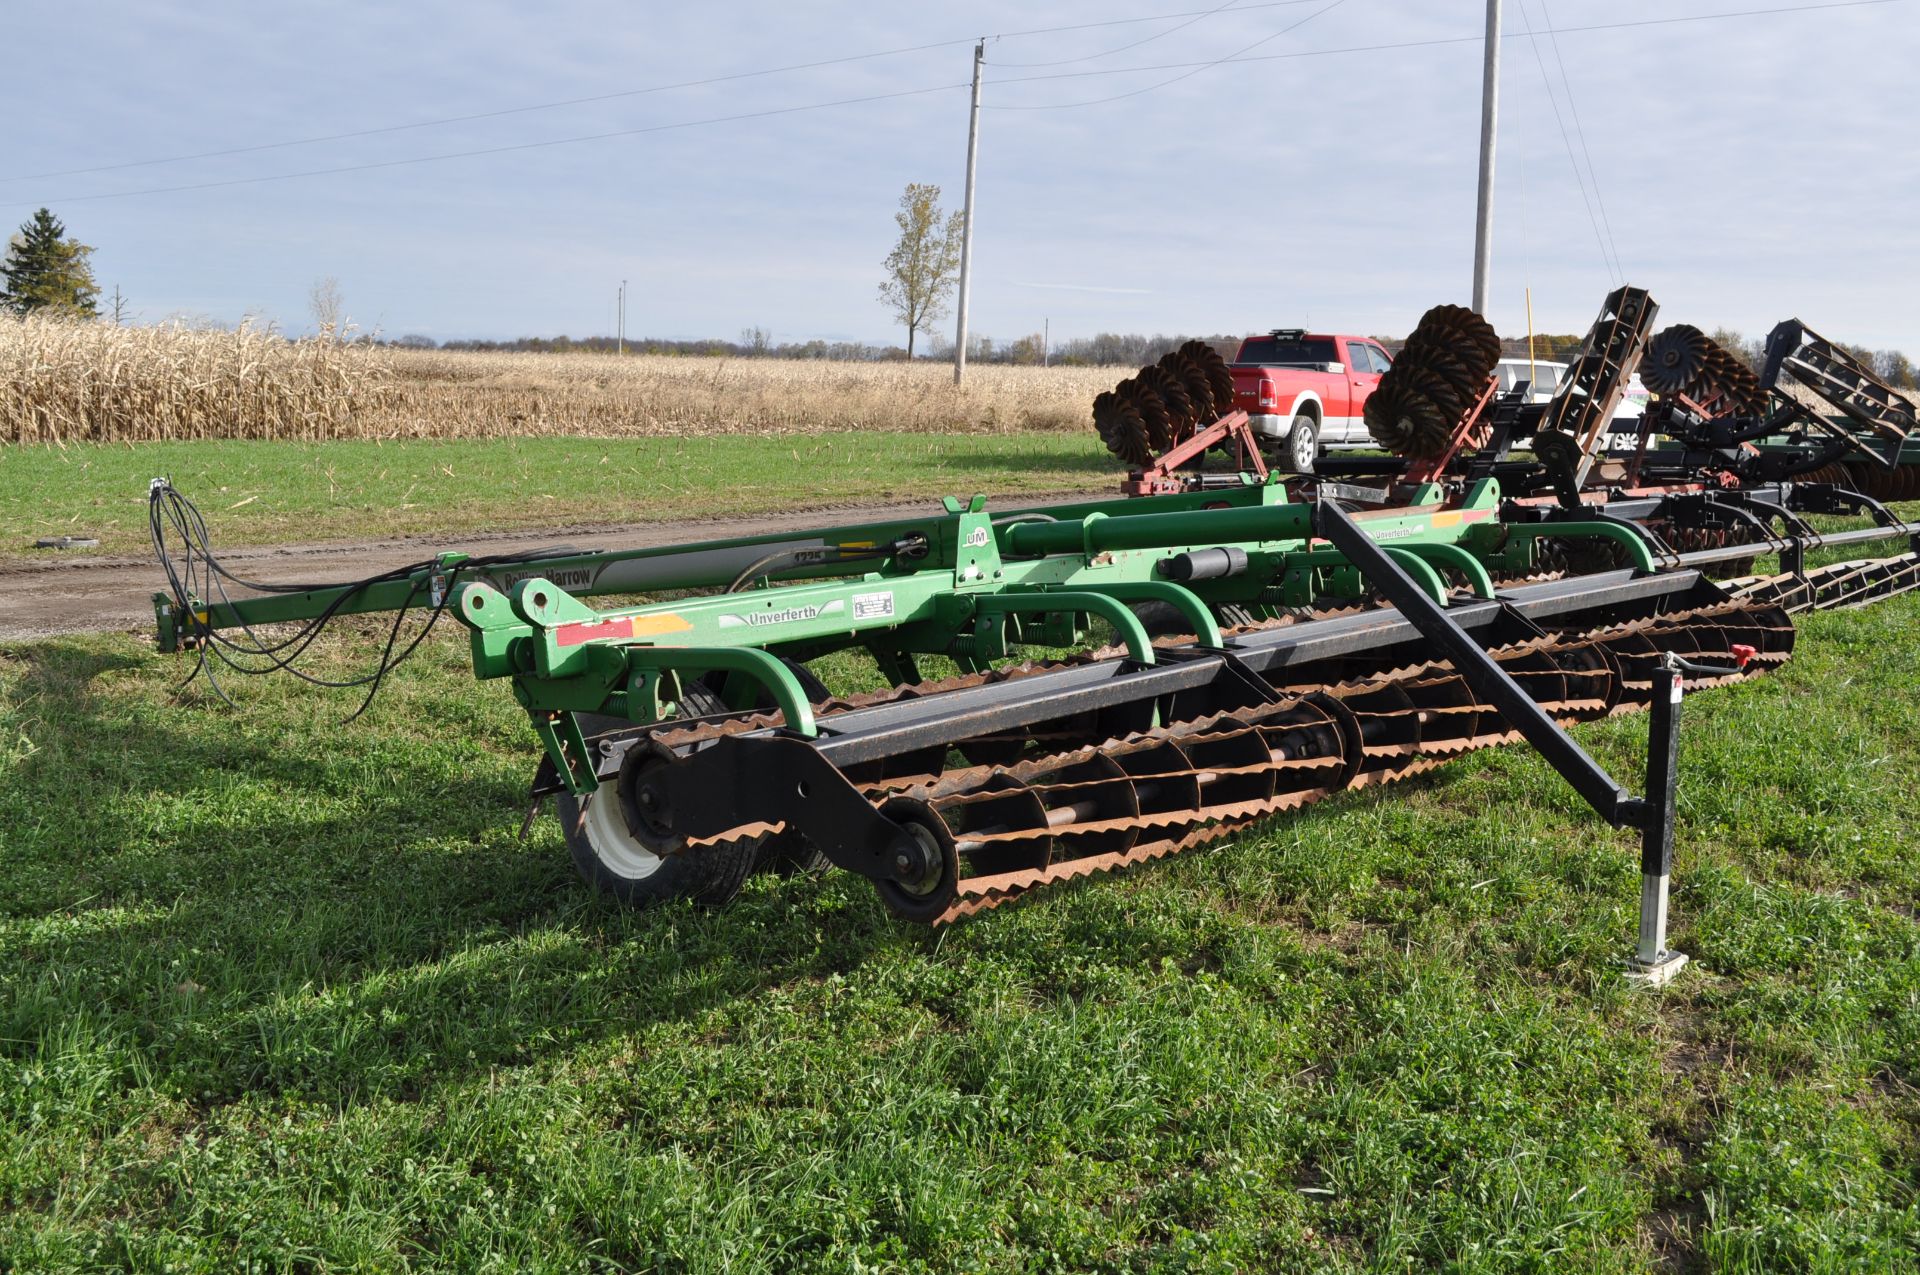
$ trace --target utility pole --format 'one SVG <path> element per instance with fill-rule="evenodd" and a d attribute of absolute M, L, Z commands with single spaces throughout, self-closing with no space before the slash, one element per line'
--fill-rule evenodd
<path fill-rule="evenodd" d="M 624 333 L 627 281 L 623 279 L 618 294 L 617 346 L 618 354 L 623 356 L 625 351 L 624 342 Z"/>
<path fill-rule="evenodd" d="M 954 378 L 956 386 L 963 382 L 967 353 L 971 247 L 974 228 L 975 181 L 984 43 L 983 37 L 974 50 L 964 198 L 963 235 L 958 291 Z"/>
<path fill-rule="evenodd" d="M 1488 310 L 1495 152 L 1501 19 L 1501 0 L 1487 0 L 1477 211 L 1473 283 L 1473 309 L 1484 318 Z"/>
<path fill-rule="evenodd" d="M 1043 317 L 1043 344 L 1042 348 L 1043 362 L 1043 367 L 1050 367 L 1050 316 Z"/>

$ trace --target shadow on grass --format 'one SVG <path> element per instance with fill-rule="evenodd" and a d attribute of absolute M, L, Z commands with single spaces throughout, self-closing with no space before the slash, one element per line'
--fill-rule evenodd
<path fill-rule="evenodd" d="M 78 1036 L 138 1053 L 156 1088 L 200 1104 L 282 1093 L 335 1104 L 371 1097 L 405 1098 L 500 1066 L 525 1066 L 611 1038 L 677 1030 L 731 1001 L 774 985 L 850 969 L 880 946 L 912 942 L 868 900 L 847 907 L 846 888 L 809 881 L 756 883 L 736 906 L 708 913 L 683 905 L 636 913 L 605 903 L 576 878 L 552 820 L 524 845 L 514 835 L 525 798 L 517 762 L 482 754 L 459 728 L 438 743 L 341 735 L 335 752 L 298 746 L 328 738 L 324 723 L 261 732 L 241 716 L 135 711 L 99 679 L 144 662 L 82 643 L 48 642 L 26 650 L 11 705 L 28 707 L 49 744 L 17 766 L 2 813 L 25 835 L 0 867 L 0 933 L 12 965 L 11 996 L 0 998 L 0 1055 L 45 1056 Z M 418 773 L 398 773 L 408 754 L 422 756 Z"/>

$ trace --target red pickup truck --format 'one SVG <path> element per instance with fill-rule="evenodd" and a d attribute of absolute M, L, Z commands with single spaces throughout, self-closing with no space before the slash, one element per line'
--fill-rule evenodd
<path fill-rule="evenodd" d="M 1368 446 L 1370 437 L 1362 416 L 1362 406 L 1391 364 L 1390 356 L 1374 339 L 1360 336 L 1310 333 L 1300 329 L 1280 329 L 1245 339 L 1231 365 L 1235 407 L 1249 413 L 1253 430 L 1259 437 L 1280 442 L 1282 467 L 1295 472 L 1311 472 L 1315 458 L 1328 446 Z"/>

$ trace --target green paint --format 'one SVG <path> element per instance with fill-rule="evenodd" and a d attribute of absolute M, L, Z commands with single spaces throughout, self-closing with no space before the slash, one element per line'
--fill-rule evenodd
<path fill-rule="evenodd" d="M 815 731 L 805 695 L 782 659 L 806 660 L 855 647 L 896 668 L 918 656 L 950 656 L 969 668 L 987 667 L 1020 646 L 1084 646 L 1092 619 L 1108 624 L 1139 663 L 1154 663 L 1153 644 L 1131 605 L 1151 601 L 1170 604 L 1205 646 L 1221 643 L 1216 611 L 1222 607 L 1308 606 L 1365 595 L 1361 574 L 1336 551 L 1311 537 L 1312 506 L 1289 501 L 1283 485 L 1249 483 L 1237 488 L 1159 498 L 1102 500 L 995 514 L 983 498 L 951 499 L 924 517 L 804 533 L 489 565 L 452 553 L 407 579 L 222 603 L 204 609 L 214 628 L 427 605 L 443 596 L 471 634 L 472 670 L 481 679 L 510 679 L 556 765 L 578 791 L 592 779 L 551 715 L 602 714 L 648 723 L 670 709 L 678 693 L 662 693 L 666 677 L 737 673 L 763 688 L 794 730 Z M 1433 598 L 1446 602 L 1445 570 L 1460 573 L 1480 598 L 1494 593 L 1488 566 L 1531 561 L 1531 540 L 1541 535 L 1606 537 L 1626 543 L 1643 570 L 1653 566 L 1646 546 L 1629 527 L 1595 522 L 1503 529 L 1491 519 L 1499 500 L 1497 484 L 1482 482 L 1452 509 L 1437 501 L 1365 514 L 1362 524 Z M 1161 566 L 1174 555 L 1219 547 L 1243 550 L 1248 568 L 1238 575 L 1178 586 L 1161 577 Z M 583 598 L 666 588 L 706 590 L 699 595 L 599 611 Z M 175 644 L 188 627 L 158 599 L 162 646 Z"/>

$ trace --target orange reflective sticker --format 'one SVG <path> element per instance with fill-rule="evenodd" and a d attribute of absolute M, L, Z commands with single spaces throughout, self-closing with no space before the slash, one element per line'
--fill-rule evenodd
<path fill-rule="evenodd" d="M 689 631 L 694 626 L 677 613 L 663 613 L 659 614 L 632 617 L 632 636 L 642 637 Z"/>

